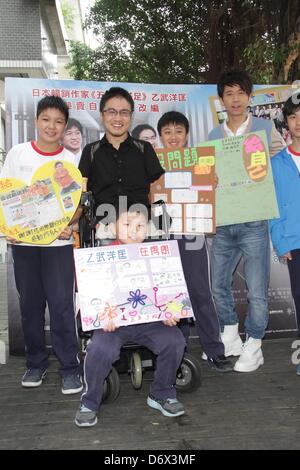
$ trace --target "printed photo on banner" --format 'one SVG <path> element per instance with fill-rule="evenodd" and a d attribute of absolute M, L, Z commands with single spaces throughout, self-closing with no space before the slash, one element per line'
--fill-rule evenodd
<path fill-rule="evenodd" d="M 82 327 L 84 331 L 102 328 L 111 320 L 118 326 L 122 326 L 166 320 L 174 317 L 179 319 L 193 317 L 193 312 L 183 272 L 177 241 L 167 241 L 162 242 L 133 244 L 80 249 L 74 251 L 77 282 Z"/>
<path fill-rule="evenodd" d="M 266 86 L 254 87 L 254 91 L 251 97 L 248 112 L 252 114 L 253 116 L 270 120 L 273 120 L 276 128 L 282 136 L 287 144 L 288 146 L 290 143 L 290 137 L 289 132 L 284 120 L 282 111 L 284 103 L 295 91 L 291 85 L 277 85 L 272 87 Z M 209 99 L 211 109 L 215 126 L 224 122 L 227 118 L 227 114 L 221 101 L 218 96 L 211 96 Z"/>
<path fill-rule="evenodd" d="M 6 148 L 7 152 L 13 145 L 23 142 L 36 139 L 34 126 L 28 125 L 34 121 L 37 102 L 45 96 L 53 94 L 60 96 L 69 104 L 70 117 L 62 144 L 76 155 L 79 162 L 81 150 L 86 144 L 102 138 L 104 134 L 104 129 L 99 118 L 99 104 L 104 92 L 112 86 L 121 86 L 130 92 L 135 104 L 135 111 L 133 115 L 131 130 L 133 137 L 148 141 L 156 148 L 162 147 L 157 131 L 157 125 L 159 118 L 167 111 L 177 111 L 183 113 L 187 118 L 190 124 L 189 136 L 187 146 L 195 146 L 199 142 L 206 140 L 209 132 L 219 123 L 226 119 L 226 113 L 216 93 L 216 85 L 201 85 L 146 84 L 111 82 L 101 82 L 65 80 L 33 79 L 8 77 L 5 82 L 6 114 L 12 124 L 6 128 Z M 295 90 L 291 85 L 277 85 L 272 87 L 265 85 L 255 85 L 249 111 L 256 115 L 258 106 L 260 112 L 264 105 L 269 110 L 272 106 L 272 115 L 277 128 L 288 139 L 285 128 L 280 121 L 281 117 L 280 113 L 281 105 Z"/>

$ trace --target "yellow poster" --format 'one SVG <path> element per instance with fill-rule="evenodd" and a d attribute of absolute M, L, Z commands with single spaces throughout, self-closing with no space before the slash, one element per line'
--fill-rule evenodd
<path fill-rule="evenodd" d="M 72 163 L 57 160 L 45 164 L 38 169 L 33 176 L 30 186 L 20 180 L 12 178 L 0 178 L 0 232 L 21 242 L 46 245 L 54 241 L 71 220 L 79 204 L 82 190 L 82 177 L 80 172 Z"/>

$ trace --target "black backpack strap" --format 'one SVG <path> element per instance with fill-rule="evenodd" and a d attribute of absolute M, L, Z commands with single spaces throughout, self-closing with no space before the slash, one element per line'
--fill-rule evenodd
<path fill-rule="evenodd" d="M 91 164 L 93 163 L 95 152 L 99 149 L 100 145 L 100 141 L 98 141 L 94 143 L 91 146 L 91 155 L 90 153 L 91 159 Z"/>
<path fill-rule="evenodd" d="M 100 141 L 97 141 L 91 145 L 91 155 L 90 153 L 91 159 L 91 164 L 93 163 L 95 152 L 99 149 L 100 145 Z M 143 141 L 132 138 L 134 144 L 143 154 L 144 152 L 145 142 Z"/>
<path fill-rule="evenodd" d="M 143 141 L 132 138 L 133 142 L 138 149 L 143 153 L 144 153 L 145 142 Z"/>

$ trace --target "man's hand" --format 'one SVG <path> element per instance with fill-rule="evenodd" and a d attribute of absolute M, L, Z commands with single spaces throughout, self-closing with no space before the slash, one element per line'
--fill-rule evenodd
<path fill-rule="evenodd" d="M 174 317 L 173 317 L 169 319 L 162 322 L 167 326 L 171 326 L 169 327 L 176 326 L 179 321 L 180 320 Z"/>

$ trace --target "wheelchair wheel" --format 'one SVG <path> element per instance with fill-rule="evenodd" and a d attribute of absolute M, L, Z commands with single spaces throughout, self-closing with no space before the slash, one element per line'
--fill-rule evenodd
<path fill-rule="evenodd" d="M 196 390 L 200 387 L 201 383 L 201 367 L 199 362 L 192 354 L 185 353 L 181 364 L 177 372 L 176 382 L 175 386 L 178 392 L 192 392 Z"/>
<path fill-rule="evenodd" d="M 141 357 L 139 353 L 138 352 L 134 352 L 131 357 L 130 364 L 130 369 L 131 381 L 133 386 L 136 390 L 141 388 L 142 384 L 142 368 Z"/>
<path fill-rule="evenodd" d="M 110 373 L 107 377 L 104 383 L 103 388 L 103 392 L 102 403 L 106 404 L 114 402 L 117 398 L 120 392 L 120 381 L 118 373 L 114 367 L 113 367 Z"/>

